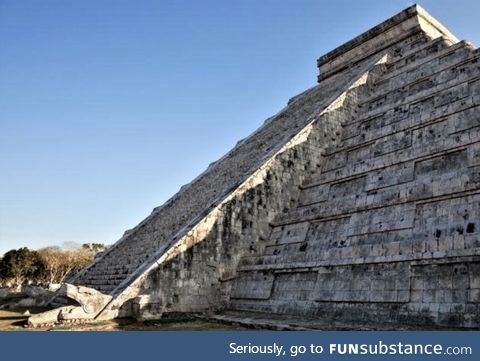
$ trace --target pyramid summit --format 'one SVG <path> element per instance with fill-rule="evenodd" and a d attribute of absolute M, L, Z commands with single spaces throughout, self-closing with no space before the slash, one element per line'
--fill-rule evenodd
<path fill-rule="evenodd" d="M 459 40 L 418 5 L 414 5 L 322 56 L 318 60 L 318 84 L 291 99 L 288 105 L 187 185 L 133 229 L 127 231 L 119 241 L 61 288 L 58 294 L 77 302 L 30 318 L 31 325 L 75 319 L 105 319 L 132 317 L 143 320 L 160 318 L 170 313 L 198 313 L 224 320 L 285 319 L 294 318 L 312 327 L 333 328 L 337 326 L 356 328 L 371 325 L 378 328 L 414 326 L 480 327 L 480 86 L 479 52 L 471 43 Z"/>
<path fill-rule="evenodd" d="M 433 39 L 442 36 L 456 44 L 459 40 L 434 18 L 427 13 L 422 7 L 416 4 L 408 8 L 396 15 L 322 56 L 317 61 L 320 74 L 318 80 L 320 81 L 334 74 L 338 73 L 355 64 L 361 63 L 374 55 L 384 51 L 400 40 L 420 31 L 423 32 Z"/>

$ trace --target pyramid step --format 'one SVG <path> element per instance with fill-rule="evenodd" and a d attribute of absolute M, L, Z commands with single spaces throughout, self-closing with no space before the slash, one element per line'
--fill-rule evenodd
<path fill-rule="evenodd" d="M 429 60 L 437 56 L 441 53 L 447 51 L 445 50 L 452 46 L 455 46 L 450 39 L 444 37 L 440 37 L 424 44 L 403 55 L 399 58 L 393 58 L 393 61 L 389 62 L 387 65 L 388 74 L 393 76 L 400 72 L 404 72 L 406 69 Z"/>
<path fill-rule="evenodd" d="M 416 61 L 404 66 L 394 70 L 390 69 L 386 73 L 378 83 L 384 82 L 394 78 L 396 78 L 404 74 L 416 73 L 420 71 L 428 71 L 428 68 L 432 66 L 432 62 L 443 63 L 447 63 L 454 58 L 458 52 L 462 53 L 464 48 L 467 48 L 473 51 L 475 48 L 470 42 L 462 40 L 462 41 L 448 46 L 443 48 L 438 51 L 421 58 Z M 393 65 L 396 63 L 392 63 L 392 67 Z M 389 64 L 386 65 L 389 67 Z"/>
<path fill-rule="evenodd" d="M 374 117 L 368 118 L 354 125 L 348 125 L 344 128 L 348 133 L 348 137 L 334 147 L 327 148 L 325 152 L 325 158 L 338 157 L 340 153 L 351 152 L 376 142 L 383 141 L 398 136 L 399 133 L 424 127 L 427 124 L 467 109 L 478 104 L 472 86 L 465 82 L 458 84 L 451 84 L 451 86 L 437 91 L 433 91 L 438 88 L 432 88 L 430 93 L 425 93 L 424 102 L 411 102 L 390 110 Z M 431 102 L 432 105 L 429 112 L 421 112 L 422 107 L 429 107 Z M 326 164 L 323 170 L 334 169 L 336 167 Z M 442 104 L 445 98 L 452 98 L 451 102 L 443 105 Z M 437 107 L 432 106 L 437 103 Z"/>
<path fill-rule="evenodd" d="M 454 102 L 457 98 L 466 96 L 469 89 L 469 84 L 477 81 L 480 76 L 480 74 L 467 79 L 461 76 L 455 79 L 424 89 L 413 95 L 406 95 L 405 97 L 394 102 L 389 102 L 380 105 L 373 109 L 367 111 L 360 115 L 354 123 L 346 124 L 345 127 L 357 125 L 361 123 L 383 115 L 389 112 L 395 112 L 391 115 L 406 117 L 406 109 L 410 110 L 415 113 L 421 113 L 422 109 L 418 108 L 419 105 L 427 106 L 427 103 L 421 103 L 435 97 L 433 104 L 428 104 L 428 109 L 434 109 L 447 104 L 450 101 Z M 478 72 L 478 67 L 475 71 Z"/>
<path fill-rule="evenodd" d="M 331 171 L 313 175 L 303 184 L 302 188 L 324 187 L 358 178 L 364 175 L 366 171 L 381 173 L 382 171 L 399 163 L 398 167 L 403 167 L 403 163 L 414 160 L 418 161 L 431 154 L 440 154 L 448 151 L 451 149 L 458 149 L 466 145 L 474 143 L 478 141 L 480 136 L 477 131 L 479 123 L 478 118 L 480 111 L 478 106 L 473 108 L 468 108 L 458 113 L 439 119 L 439 122 L 410 133 L 411 139 L 411 145 L 405 142 L 405 147 L 401 146 L 402 138 L 408 140 L 402 132 L 395 138 L 391 138 L 394 143 L 398 145 L 397 151 L 376 156 L 375 152 L 382 148 L 368 147 L 367 145 L 362 151 L 365 158 L 360 162 L 356 162 L 352 153 L 349 161 L 345 160 L 346 155 L 343 153 L 338 153 L 336 161 L 340 162 L 338 168 Z M 451 134 L 440 141 L 435 141 L 434 135 L 439 133 L 442 128 L 450 129 Z M 421 140 L 427 135 L 432 137 L 432 141 L 427 141 Z M 459 120 L 462 116 L 466 118 L 461 123 Z M 474 133 L 468 127 L 477 129 Z"/>
<path fill-rule="evenodd" d="M 442 36 L 432 40 L 418 43 L 417 45 L 406 51 L 402 52 L 401 49 L 390 51 L 390 56 L 387 65 L 387 70 L 388 74 L 395 73 L 413 63 L 418 62 L 424 59 L 440 52 L 454 43 L 451 40 L 443 36 Z"/>
<path fill-rule="evenodd" d="M 405 74 L 401 82 L 391 80 L 387 82 L 383 82 L 375 88 L 371 95 L 361 102 L 362 107 L 369 111 L 381 104 L 388 103 L 395 103 L 407 95 L 411 96 L 434 85 L 438 85 L 460 77 L 468 81 L 470 73 L 478 66 L 478 55 L 474 54 L 469 48 L 464 47 L 462 56 L 457 57 L 448 63 L 429 67 L 429 73 L 419 71 Z"/>
<path fill-rule="evenodd" d="M 363 100 L 363 104 L 372 102 L 391 93 L 400 92 L 407 94 L 411 91 L 418 91 L 419 83 L 434 76 L 439 79 L 440 83 L 450 80 L 463 73 L 466 69 L 464 68 L 471 66 L 477 62 L 478 53 L 474 52 L 470 43 L 461 42 L 448 48 L 441 52 L 435 57 L 430 57 L 429 61 L 424 61 L 420 66 L 416 66 L 411 69 L 405 69 L 394 76 L 387 72 L 376 82 L 373 90 L 370 95 Z M 393 99 L 394 102 L 399 97 L 390 95 L 389 99 Z M 448 59 L 448 61 L 440 61 L 443 59 Z"/>

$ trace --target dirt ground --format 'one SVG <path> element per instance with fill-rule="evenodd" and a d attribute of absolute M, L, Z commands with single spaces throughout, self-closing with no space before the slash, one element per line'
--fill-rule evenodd
<path fill-rule="evenodd" d="M 212 330 L 210 331 L 246 330 L 243 327 L 226 325 L 221 323 L 209 322 L 198 320 L 181 320 L 177 321 L 173 320 L 151 322 L 145 323 L 122 321 L 123 322 L 113 321 L 106 321 L 93 324 L 73 325 L 60 325 L 52 327 L 40 328 L 33 329 L 25 327 L 28 316 L 24 316 L 25 309 L 17 310 L 0 310 L 0 331 L 205 331 Z M 33 314 L 44 311 L 41 309 L 30 309 L 29 312 Z"/>
<path fill-rule="evenodd" d="M 19 330 L 23 330 L 29 315 L 24 315 L 26 309 L 20 309 L 15 311 L 11 310 L 0 310 L 0 331 Z M 44 311 L 42 309 L 32 309 L 31 314 Z"/>

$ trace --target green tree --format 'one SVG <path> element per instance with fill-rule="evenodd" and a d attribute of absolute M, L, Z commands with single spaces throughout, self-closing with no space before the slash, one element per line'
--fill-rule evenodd
<path fill-rule="evenodd" d="M 4 281 L 12 281 L 13 285 L 19 287 L 27 280 L 35 280 L 40 277 L 44 269 L 44 264 L 40 256 L 37 252 L 24 247 L 17 250 L 11 250 L 4 255 L 0 262 L 0 278 Z"/>
<path fill-rule="evenodd" d="M 82 244 L 82 248 L 86 250 L 89 250 L 95 253 L 101 252 L 105 250 L 106 250 L 107 246 L 105 244 L 99 243 L 84 243 L 86 244 Z"/>

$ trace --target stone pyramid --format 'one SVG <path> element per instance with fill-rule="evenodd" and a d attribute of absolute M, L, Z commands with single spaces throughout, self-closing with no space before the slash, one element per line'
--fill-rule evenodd
<path fill-rule="evenodd" d="M 292 98 L 288 105 L 206 170 L 133 229 L 126 232 L 118 242 L 69 282 L 81 289 L 107 296 L 89 313 L 97 319 L 132 316 L 142 319 L 157 318 L 171 312 L 209 312 L 225 310 L 246 314 L 291 315 L 324 322 L 407 324 L 480 327 L 480 72 L 479 53 L 471 43 L 460 41 L 418 5 L 414 5 L 319 58 L 318 85 Z"/>

